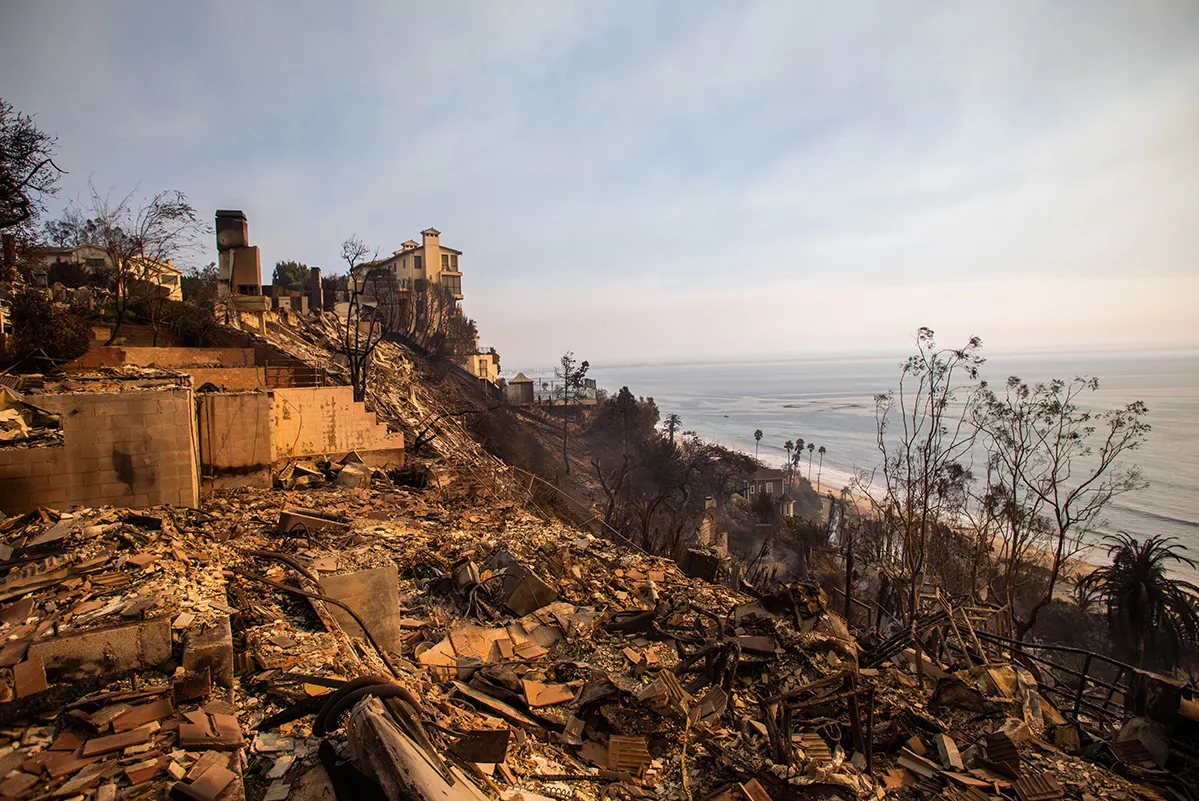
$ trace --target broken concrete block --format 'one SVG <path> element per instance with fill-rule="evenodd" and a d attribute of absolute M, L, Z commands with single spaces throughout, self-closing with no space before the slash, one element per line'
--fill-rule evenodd
<path fill-rule="evenodd" d="M 964 770 L 964 765 L 955 741 L 951 738 L 944 734 L 937 734 L 934 738 L 942 765 L 950 769 L 958 771 Z"/>
<path fill-rule="evenodd" d="M 296 507 L 284 509 L 280 514 L 277 526 L 279 533 L 289 533 L 294 531 L 307 532 L 322 530 L 349 531 L 348 523 L 331 516 L 323 515 L 320 511 Z"/>
<path fill-rule="evenodd" d="M 334 482 L 336 486 L 347 488 L 362 488 L 369 489 L 371 485 L 371 470 L 358 463 L 351 462 L 343 466 Z"/>
<path fill-rule="evenodd" d="M 28 648 L 29 659 L 38 658 L 44 663 L 48 677 L 53 681 L 74 680 L 128 670 L 156 667 L 170 658 L 172 649 L 170 617 L 165 616 L 128 624 L 99 628 L 78 634 L 53 637 L 35 642 Z"/>
<path fill-rule="evenodd" d="M 233 684 L 233 657 L 232 636 L 229 617 L 220 617 L 216 624 L 210 626 L 194 627 L 187 631 L 184 638 L 182 663 L 185 670 L 196 673 L 202 673 L 207 670 L 213 682 L 222 687 L 231 688 Z"/>
<path fill-rule="evenodd" d="M 371 634 L 381 647 L 389 651 L 399 651 L 402 643 L 401 615 L 398 592 L 398 572 L 394 565 L 344 574 L 323 576 L 319 581 L 321 592 L 346 604 L 365 622 Z M 329 612 L 348 634 L 357 637 L 363 637 L 360 627 L 345 610 L 329 604 Z"/>
<path fill-rule="evenodd" d="M 523 616 L 531 613 L 553 602 L 558 597 L 555 590 L 535 575 L 529 573 L 522 578 L 512 591 L 505 602 L 507 607 L 516 615 Z"/>
<path fill-rule="evenodd" d="M 720 556 L 693 549 L 689 549 L 684 556 L 681 566 L 685 574 L 691 577 L 711 582 L 715 582 L 720 566 Z"/>

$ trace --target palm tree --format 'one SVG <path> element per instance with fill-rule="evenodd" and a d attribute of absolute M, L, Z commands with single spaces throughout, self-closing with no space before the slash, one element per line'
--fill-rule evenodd
<path fill-rule="evenodd" d="M 812 455 L 816 447 L 814 443 L 808 443 L 807 447 L 809 455 L 809 463 L 808 480 L 810 481 L 811 475 L 810 477 L 812 462 Z"/>
<path fill-rule="evenodd" d="M 789 468 L 792 451 L 794 447 L 794 443 L 790 440 L 787 440 L 784 445 L 784 448 L 787 453 L 787 457 L 784 464 L 784 471 L 787 482 L 789 485 L 789 479 L 790 475 Z"/>
<path fill-rule="evenodd" d="M 826 452 L 826 448 L 823 446 L 819 446 L 818 451 L 820 457 L 818 469 L 817 484 L 817 490 L 819 493 L 823 458 Z"/>
<path fill-rule="evenodd" d="M 1142 541 L 1122 532 L 1104 537 L 1111 564 L 1096 569 L 1081 582 L 1094 588 L 1101 603 L 1105 606 L 1109 627 L 1115 641 L 1123 646 L 1129 659 L 1141 667 L 1153 664 L 1176 667 L 1182 644 L 1199 642 L 1199 586 L 1167 575 L 1167 563 L 1173 562 L 1195 568 L 1197 563 L 1179 552 L 1187 549 L 1171 537 L 1152 536 Z"/>
<path fill-rule="evenodd" d="M 754 430 L 753 436 L 755 440 L 755 459 L 759 458 L 758 457 L 758 450 L 760 442 L 763 437 L 763 433 L 761 429 Z"/>
<path fill-rule="evenodd" d="M 802 437 L 797 437 L 795 443 L 796 441 L 796 454 L 802 454 L 805 446 L 805 441 Z"/>
<path fill-rule="evenodd" d="M 671 413 L 665 418 L 664 425 L 669 435 L 669 440 L 673 445 L 675 432 L 681 427 L 681 417 L 676 413 Z"/>

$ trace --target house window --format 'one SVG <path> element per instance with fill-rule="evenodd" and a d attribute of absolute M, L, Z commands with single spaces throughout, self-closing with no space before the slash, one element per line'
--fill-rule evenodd
<path fill-rule="evenodd" d="M 414 264 L 415 270 L 420 271 L 423 269 L 423 257 L 420 255 L 414 255 Z"/>
<path fill-rule="evenodd" d="M 162 275 L 160 278 L 160 283 L 164 285 L 176 285 L 178 282 L 178 277 L 174 275 Z"/>
<path fill-rule="evenodd" d="M 93 268 L 103 268 L 105 265 L 105 260 L 102 258 L 88 258 L 85 261 L 87 267 Z"/>
<path fill-rule="evenodd" d="M 751 485 L 749 488 L 749 494 L 752 494 L 751 495 L 755 494 L 756 489 L 756 485 Z"/>
<path fill-rule="evenodd" d="M 447 274 L 440 275 L 442 285 L 448 289 L 454 294 L 461 294 L 461 277 L 457 275 Z"/>
<path fill-rule="evenodd" d="M 772 494 L 773 490 L 773 483 L 766 483 L 764 486 L 764 491 L 768 494 Z"/>
<path fill-rule="evenodd" d="M 441 266 L 443 270 L 448 270 L 449 266 L 449 254 L 441 254 Z"/>
<path fill-rule="evenodd" d="M 452 271 L 457 272 L 458 270 L 458 256 L 455 254 L 450 254 L 450 267 Z"/>

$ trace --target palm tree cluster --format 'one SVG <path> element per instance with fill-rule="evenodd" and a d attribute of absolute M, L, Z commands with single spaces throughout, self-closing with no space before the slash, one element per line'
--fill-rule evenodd
<path fill-rule="evenodd" d="M 1171 563 L 1196 568 L 1196 562 L 1180 553 L 1186 549 L 1171 537 L 1152 536 L 1142 541 L 1122 532 L 1104 537 L 1111 564 L 1100 567 L 1079 582 L 1080 596 L 1096 600 L 1104 610 L 1110 630 L 1123 658 L 1141 667 L 1172 667 L 1177 665 L 1184 645 L 1199 643 L 1199 585 L 1168 575 L 1167 568 Z"/>
<path fill-rule="evenodd" d="M 787 440 L 783 446 L 787 454 L 784 464 L 784 468 L 787 483 L 790 484 L 793 476 L 798 472 L 802 477 L 802 458 L 806 446 L 809 460 L 807 478 L 811 482 L 812 463 L 813 454 L 819 454 L 820 458 L 817 468 L 817 491 L 819 491 L 823 457 L 828 451 L 825 447 L 806 442 L 802 437 L 798 437 L 794 440 Z M 756 429 L 753 434 L 755 442 L 755 460 L 758 456 L 760 443 L 764 435 L 761 429 Z"/>

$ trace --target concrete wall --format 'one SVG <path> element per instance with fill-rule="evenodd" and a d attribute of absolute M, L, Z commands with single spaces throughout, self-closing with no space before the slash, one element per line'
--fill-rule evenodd
<path fill-rule="evenodd" d="M 198 388 L 210 383 L 223 392 L 254 391 L 266 389 L 265 368 L 259 367 L 189 367 L 180 369 L 190 375 L 192 388 Z"/>
<path fill-rule="evenodd" d="M 134 391 L 115 393 L 43 394 L 29 400 L 62 417 L 64 444 L 60 447 L 0 449 L 0 510 L 8 514 L 23 513 L 44 506 L 65 509 L 75 506 L 107 505 L 137 507 L 164 504 L 195 507 L 198 502 L 195 419 L 192 390 L 184 388 L 159 391 Z"/>
<path fill-rule="evenodd" d="M 199 443 L 201 482 L 204 489 L 243 486 L 271 486 L 271 467 L 291 459 L 325 456 L 335 458 L 356 450 L 368 465 L 403 464 L 404 436 L 399 433 L 389 433 L 361 403 L 354 403 L 350 387 L 276 388 L 269 392 L 205 393 L 198 394 Z"/>
<path fill-rule="evenodd" d="M 169 328 L 165 326 L 161 327 L 156 336 L 152 326 L 143 325 L 123 324 L 116 340 L 117 346 L 156 347 L 176 346 L 183 344 L 176 340 Z M 96 324 L 89 327 L 89 335 L 92 342 L 103 345 L 108 340 L 113 326 L 109 324 Z"/>
<path fill-rule="evenodd" d="M 253 349 L 242 348 L 123 347 L 111 346 L 107 347 L 92 347 L 82 356 L 68 364 L 67 368 L 115 367 L 124 365 L 151 366 L 170 369 L 199 366 L 247 367 L 255 364 Z"/>
<path fill-rule="evenodd" d="M 278 388 L 272 391 L 271 418 L 271 445 L 272 461 L 277 462 L 292 458 L 324 454 L 328 455 L 359 451 L 365 459 L 367 451 L 398 452 L 402 458 L 405 437 L 400 433 L 389 433 L 363 405 L 353 401 L 353 392 L 351 387 Z"/>
<path fill-rule="evenodd" d="M 222 488 L 241 486 L 271 487 L 271 442 L 270 427 L 271 396 L 264 392 L 243 392 L 239 393 L 202 393 L 198 394 L 199 447 L 203 487 Z"/>

